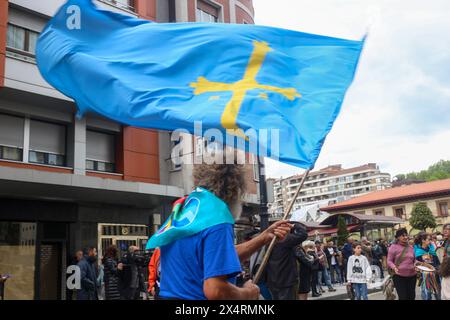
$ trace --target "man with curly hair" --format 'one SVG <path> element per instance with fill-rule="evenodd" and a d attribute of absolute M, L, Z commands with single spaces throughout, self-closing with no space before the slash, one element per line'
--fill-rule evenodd
<path fill-rule="evenodd" d="M 178 202 L 171 217 L 149 242 L 153 245 L 159 245 L 161 252 L 161 268 L 160 295 L 161 299 L 213 300 L 254 299 L 259 299 L 259 287 L 250 280 L 246 282 L 242 288 L 236 286 L 236 276 L 242 272 L 240 262 L 249 259 L 251 255 L 268 243 L 276 236 L 282 241 L 293 226 L 284 220 L 273 224 L 267 229 L 251 240 L 239 245 L 234 246 L 234 232 L 233 228 L 234 220 L 240 216 L 242 209 L 242 196 L 245 191 L 245 184 L 243 166 L 235 164 L 195 165 L 193 175 L 196 188 L 188 197 Z M 185 232 L 176 236 L 176 240 L 158 241 L 158 236 L 165 232 L 176 233 L 179 217 L 187 217 L 188 224 L 192 225 L 193 218 L 199 221 L 208 220 L 213 221 L 198 230 L 192 231 L 187 231 L 187 226 L 177 228 Z"/>

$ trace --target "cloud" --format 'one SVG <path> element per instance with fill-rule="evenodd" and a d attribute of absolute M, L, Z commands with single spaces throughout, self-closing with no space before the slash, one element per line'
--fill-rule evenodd
<path fill-rule="evenodd" d="M 345 167 L 353 166 L 376 161 L 383 171 L 394 174 L 421 170 L 442 159 L 450 159 L 450 42 L 448 38 L 450 31 L 450 1 L 442 0 L 425 1 L 391 0 L 279 0 L 275 2 L 263 0 L 254 0 L 256 23 L 343 38 L 358 39 L 365 33 L 369 25 L 369 34 L 355 81 L 346 96 L 341 113 L 325 143 L 315 168 L 321 168 L 331 164 L 341 163 Z M 268 177 L 287 176 L 303 170 L 268 160 L 267 165 Z"/>

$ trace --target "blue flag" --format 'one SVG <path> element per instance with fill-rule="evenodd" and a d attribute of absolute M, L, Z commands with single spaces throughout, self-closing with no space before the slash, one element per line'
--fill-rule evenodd
<path fill-rule="evenodd" d="M 146 246 L 146 250 L 166 245 L 183 238 L 191 236 L 216 225 L 226 223 L 234 225 L 234 219 L 225 202 L 204 188 L 198 187 L 187 197 L 181 198 L 174 203 L 173 211 L 168 219 L 162 226 L 149 240 Z"/>
<path fill-rule="evenodd" d="M 185 129 L 196 135 L 194 123 L 201 120 L 201 134 L 210 129 L 219 129 L 223 136 L 240 137 L 247 151 L 262 154 L 302 168 L 313 168 L 325 139 L 339 112 L 346 92 L 353 79 L 364 41 L 352 41 L 263 26 L 229 24 L 185 23 L 155 23 L 99 9 L 89 0 L 71 0 L 61 7 L 42 32 L 37 45 L 37 61 L 40 72 L 51 85 L 76 102 L 80 116 L 87 112 L 94 112 L 126 125 L 165 130 Z M 259 145 L 257 152 L 249 147 L 256 139 Z"/>

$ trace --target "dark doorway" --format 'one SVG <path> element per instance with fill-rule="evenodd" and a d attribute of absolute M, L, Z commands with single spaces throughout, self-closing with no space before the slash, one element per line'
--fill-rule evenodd
<path fill-rule="evenodd" d="M 39 296 L 41 300 L 57 300 L 61 299 L 61 275 L 62 271 L 61 268 L 62 254 L 61 243 L 51 242 L 42 242 L 40 245 L 39 259 L 40 279 L 39 278 L 40 286 Z"/>

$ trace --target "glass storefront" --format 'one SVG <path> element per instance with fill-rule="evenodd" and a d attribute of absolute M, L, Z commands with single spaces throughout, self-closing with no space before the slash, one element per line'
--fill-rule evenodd
<path fill-rule="evenodd" d="M 13 222 L 4 222 L 0 221 L 0 275 L 10 275 L 10 278 L 6 281 L 4 291 L 4 300 L 30 300 L 34 299 L 35 256 L 36 252 L 36 231 L 37 223 Z"/>

